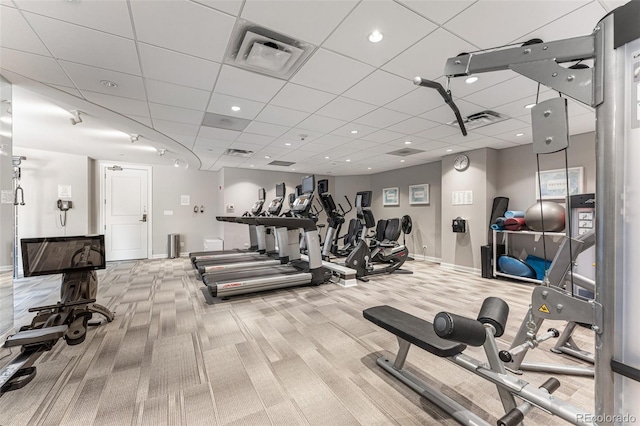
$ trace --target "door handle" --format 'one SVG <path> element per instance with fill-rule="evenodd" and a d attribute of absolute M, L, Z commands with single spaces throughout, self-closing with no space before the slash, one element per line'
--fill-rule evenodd
<path fill-rule="evenodd" d="M 142 219 L 138 221 L 144 222 L 147 222 L 147 215 L 146 213 L 142 215 Z"/>

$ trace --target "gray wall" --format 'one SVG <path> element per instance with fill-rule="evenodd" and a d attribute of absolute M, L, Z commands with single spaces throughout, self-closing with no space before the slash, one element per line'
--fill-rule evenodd
<path fill-rule="evenodd" d="M 152 251 L 155 257 L 167 254 L 167 234 L 172 233 L 178 233 L 183 244 L 180 252 L 202 251 L 204 238 L 222 238 L 218 224 L 215 218 L 219 206 L 222 202 L 222 198 L 218 189 L 220 172 L 188 170 L 167 166 L 153 166 L 153 188 L 153 244 Z M 188 195 L 190 199 L 190 205 L 186 206 L 181 205 L 181 195 Z M 194 213 L 193 209 L 196 205 L 204 207 L 204 213 Z M 172 211 L 174 215 L 164 215 L 164 211 Z"/>
<path fill-rule="evenodd" d="M 373 192 L 373 198 L 372 209 L 376 220 L 393 218 L 405 215 L 411 215 L 413 226 L 412 232 L 405 240 L 411 254 L 424 256 L 438 260 L 441 256 L 441 164 L 440 161 L 371 175 L 371 188 Z M 429 205 L 409 205 L 409 185 L 429 183 L 430 201 Z M 400 197 L 400 206 L 383 206 L 382 195 L 382 190 L 389 187 L 399 187 Z M 422 250 L 425 245 L 427 250 Z"/>
<path fill-rule="evenodd" d="M 335 184 L 335 192 L 331 192 L 336 204 L 340 203 L 345 210 L 348 210 L 348 204 L 343 197 L 347 196 L 353 207 L 353 210 L 345 216 L 345 224 L 341 233 L 341 235 L 347 234 L 348 224 L 351 219 L 356 217 L 355 198 L 357 192 L 362 191 L 372 190 L 372 175 L 357 175 L 353 176 L 337 176 L 334 178 Z"/>
<path fill-rule="evenodd" d="M 13 234 L 14 224 L 14 212 L 12 202 L 0 203 L 0 341 L 4 341 L 4 336 L 13 332 L 14 321 L 13 298 L 13 250 L 14 238 Z M 4 155 L 0 155 L 0 189 L 6 196 L 13 192 L 12 172 L 12 125 L 0 120 L 0 142 Z M 11 118 L 7 110 L 11 104 L 7 101 L 12 101 L 12 85 L 0 75 L 0 114 L 1 118 Z"/>

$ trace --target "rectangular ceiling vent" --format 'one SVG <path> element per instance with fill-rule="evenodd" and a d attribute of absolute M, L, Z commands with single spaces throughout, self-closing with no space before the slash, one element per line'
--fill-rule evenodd
<path fill-rule="evenodd" d="M 217 128 L 236 131 L 243 131 L 251 122 L 251 120 L 230 116 L 219 114 L 206 112 L 202 122 L 202 126 Z"/>
<path fill-rule="evenodd" d="M 510 118 L 510 117 L 501 114 L 494 111 L 487 110 L 472 114 L 463 119 L 465 126 L 469 130 L 476 129 L 482 127 L 504 121 Z M 449 125 L 455 127 L 459 127 L 456 119 L 447 123 Z"/>
<path fill-rule="evenodd" d="M 299 41 L 289 37 L 258 26 L 248 21 L 239 19 L 229 42 L 225 63 L 270 76 L 288 80 L 312 52 L 316 46 L 305 42 Z"/>
<path fill-rule="evenodd" d="M 254 152 L 253 151 L 228 148 L 224 153 L 224 155 L 238 157 L 250 157 L 252 156 Z"/>
<path fill-rule="evenodd" d="M 295 162 L 291 162 L 285 161 L 276 160 L 269 163 L 267 164 L 269 165 L 278 166 L 282 166 L 287 167 L 292 165 L 296 163 Z"/>
<path fill-rule="evenodd" d="M 411 148 L 405 148 L 390 152 L 386 154 L 400 156 L 404 157 L 412 155 L 419 153 L 424 152 L 424 150 L 415 149 Z"/>

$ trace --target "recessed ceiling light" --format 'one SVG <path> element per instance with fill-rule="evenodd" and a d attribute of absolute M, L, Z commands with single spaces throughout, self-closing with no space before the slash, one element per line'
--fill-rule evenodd
<path fill-rule="evenodd" d="M 297 170 L 294 168 L 295 169 L 290 169 L 293 171 Z"/>
<path fill-rule="evenodd" d="M 369 167 L 366 169 L 370 170 L 373 168 Z"/>
<path fill-rule="evenodd" d="M 241 107 L 239 106 L 235 106 L 235 105 L 231 107 L 231 110 L 235 112 L 237 112 L 241 110 Z"/>
<path fill-rule="evenodd" d="M 412 143 L 413 142 L 408 140 L 404 142 L 404 144 L 408 144 L 407 145 Z"/>
<path fill-rule="evenodd" d="M 344 161 L 348 162 L 351 162 L 351 159 L 347 159 Z"/>
<path fill-rule="evenodd" d="M 524 136 L 524 133 L 520 132 L 521 133 L 516 133 L 515 136 L 518 137 Z"/>
<path fill-rule="evenodd" d="M 104 86 L 110 88 L 116 88 L 118 85 L 114 82 L 107 80 L 101 80 L 100 83 Z"/>
<path fill-rule="evenodd" d="M 357 134 L 358 132 L 358 130 L 351 130 L 351 134 Z"/>
<path fill-rule="evenodd" d="M 403 163 L 406 161 L 403 159 L 399 161 L 402 163 Z"/>
<path fill-rule="evenodd" d="M 287 146 L 291 146 L 291 143 L 287 142 L 284 144 Z"/>
<path fill-rule="evenodd" d="M 368 37 L 369 41 L 373 43 L 375 43 L 380 42 L 383 38 L 383 34 L 378 31 L 379 30 L 374 30 Z"/>
<path fill-rule="evenodd" d="M 265 159 L 269 159 L 272 158 L 268 155 L 265 155 L 264 157 Z"/>
<path fill-rule="evenodd" d="M 529 109 L 533 108 L 536 104 L 534 103 L 530 104 L 528 104 L 524 106 L 524 108 Z"/>
<path fill-rule="evenodd" d="M 250 164 L 250 167 L 254 167 L 256 166 L 252 164 L 251 166 Z"/>
<path fill-rule="evenodd" d="M 451 152 L 454 150 L 452 149 L 447 149 L 446 152 Z"/>
<path fill-rule="evenodd" d="M 475 76 L 470 76 L 472 77 L 468 77 L 465 81 L 467 84 L 471 84 L 477 81 L 478 81 L 479 78 Z"/>
<path fill-rule="evenodd" d="M 326 159 L 330 159 L 330 157 L 328 156 L 323 157 Z"/>

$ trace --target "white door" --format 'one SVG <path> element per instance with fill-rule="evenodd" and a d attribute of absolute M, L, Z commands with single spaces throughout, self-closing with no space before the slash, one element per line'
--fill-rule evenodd
<path fill-rule="evenodd" d="M 148 205 L 148 170 L 142 168 L 113 166 L 105 169 L 105 233 L 106 261 L 140 259 L 146 259 L 148 255 Z"/>

